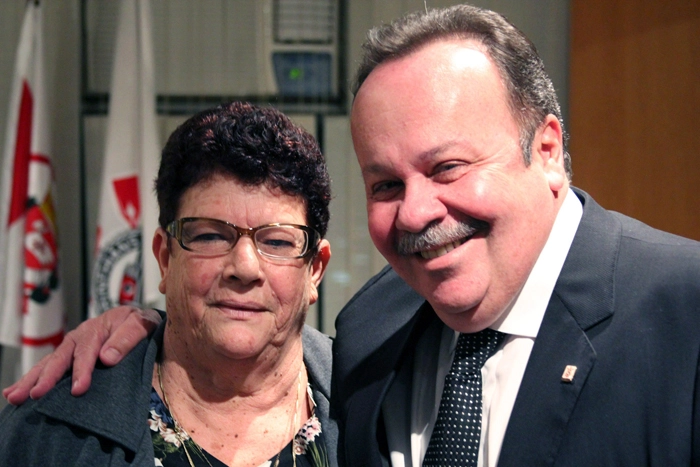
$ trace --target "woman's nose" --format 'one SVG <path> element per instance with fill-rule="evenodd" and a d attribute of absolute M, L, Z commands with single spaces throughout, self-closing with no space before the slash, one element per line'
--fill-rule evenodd
<path fill-rule="evenodd" d="M 260 258 L 252 238 L 246 235 L 242 235 L 238 240 L 228 255 L 224 273 L 226 278 L 230 280 L 238 280 L 245 284 L 250 284 L 261 277 Z"/>

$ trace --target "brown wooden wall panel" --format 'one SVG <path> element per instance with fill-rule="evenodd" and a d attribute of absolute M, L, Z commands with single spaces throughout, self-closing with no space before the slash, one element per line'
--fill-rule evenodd
<path fill-rule="evenodd" d="M 572 0 L 571 21 L 571 54 L 569 116 L 570 148 L 573 162 L 574 184 L 592 194 L 606 208 L 622 212 L 661 229 L 700 240 L 700 0 Z"/>

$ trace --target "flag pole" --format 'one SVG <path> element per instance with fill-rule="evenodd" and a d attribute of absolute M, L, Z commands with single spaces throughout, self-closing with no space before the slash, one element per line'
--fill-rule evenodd
<path fill-rule="evenodd" d="M 80 207 L 80 247 L 82 268 L 80 272 L 81 282 L 81 321 L 87 320 L 88 315 L 89 287 L 90 255 L 88 248 L 88 229 L 87 202 L 88 198 L 86 176 L 87 178 L 85 136 L 85 98 L 88 92 L 87 70 L 88 66 L 87 49 L 87 27 L 86 23 L 87 11 L 87 0 L 81 0 L 80 22 L 81 26 L 81 38 L 80 45 L 81 60 L 80 85 L 81 92 L 80 107 L 79 132 L 80 182 L 80 194 L 81 198 Z"/>

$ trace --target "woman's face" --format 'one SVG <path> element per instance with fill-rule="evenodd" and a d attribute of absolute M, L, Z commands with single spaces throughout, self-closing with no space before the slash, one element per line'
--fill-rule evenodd
<path fill-rule="evenodd" d="M 162 278 L 159 288 L 166 298 L 170 336 L 191 355 L 213 357 L 219 355 L 234 359 L 264 358 L 292 344 L 299 337 L 308 306 L 317 301 L 319 284 L 330 255 L 330 247 L 326 240 L 321 241 L 319 254 L 313 259 L 272 260 L 259 255 L 250 237 L 242 236 L 230 252 L 216 256 L 206 256 L 184 250 L 175 239 L 168 240 L 166 232 L 159 228 L 153 240 L 153 249 L 159 261 Z M 306 210 L 302 199 L 286 195 L 263 186 L 252 187 L 243 185 L 233 177 L 216 175 L 188 189 L 180 200 L 178 217 L 203 217 L 223 220 L 241 227 L 253 227 L 274 223 L 306 224 Z"/>

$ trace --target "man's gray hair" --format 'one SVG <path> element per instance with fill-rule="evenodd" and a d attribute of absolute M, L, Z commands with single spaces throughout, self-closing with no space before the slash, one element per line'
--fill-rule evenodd
<path fill-rule="evenodd" d="M 552 83 L 534 45 L 527 37 L 503 16 L 495 12 L 468 5 L 457 5 L 449 8 L 428 10 L 408 14 L 392 22 L 371 29 L 363 46 L 364 52 L 352 88 L 353 94 L 356 94 L 369 74 L 382 62 L 407 56 L 426 44 L 440 40 L 453 38 L 477 40 L 482 44 L 499 71 L 509 96 L 509 104 L 512 114 L 520 129 L 520 146 L 527 166 L 531 161 L 531 147 L 535 133 L 548 114 L 553 114 L 562 125 L 564 145 L 564 160 L 567 176 L 571 179 L 572 173 L 570 156 L 567 151 L 568 136 L 565 131 L 559 103 Z"/>

